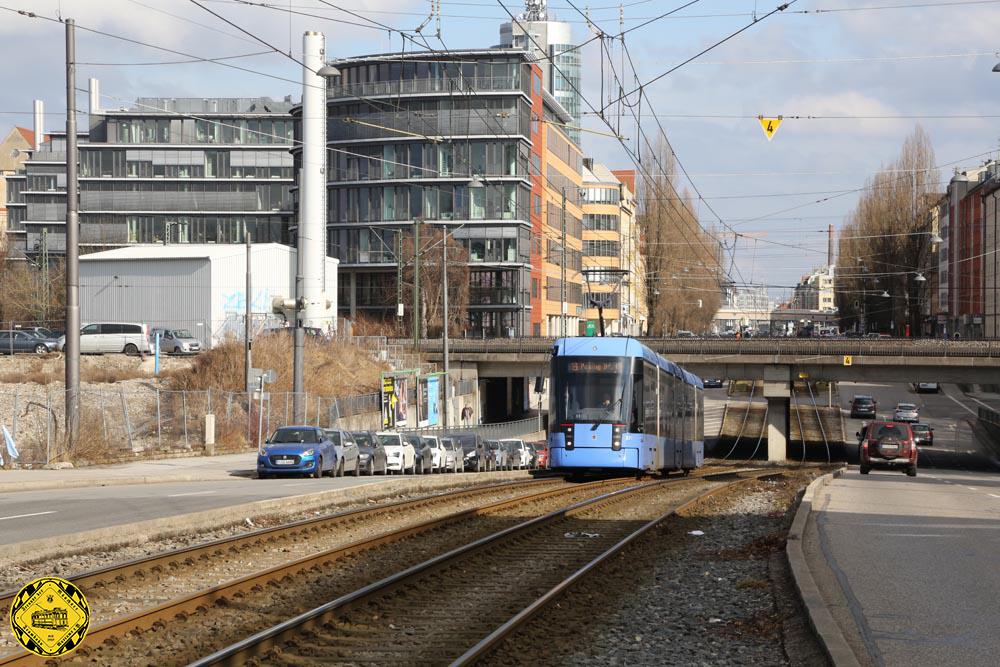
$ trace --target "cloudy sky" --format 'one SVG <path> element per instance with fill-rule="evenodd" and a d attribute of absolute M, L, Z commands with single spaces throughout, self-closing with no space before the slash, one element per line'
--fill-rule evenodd
<path fill-rule="evenodd" d="M 839 225 L 868 177 L 895 157 L 904 139 L 919 122 L 931 136 L 943 179 L 957 167 L 975 167 L 1000 149 L 1000 73 L 992 73 L 1000 30 L 1000 0 L 800 0 L 649 86 L 642 109 L 644 130 L 652 141 L 659 132 L 651 113 L 657 114 L 691 181 L 681 184 L 702 194 L 697 210 L 704 226 L 732 227 L 753 237 L 726 241 L 735 251 L 734 279 L 770 285 L 777 296 L 826 259 L 826 225 Z M 344 0 L 327 4 L 319 0 L 199 0 L 201 7 L 189 0 L 0 0 L 0 113 L 0 124 L 30 126 L 32 99 L 45 100 L 49 128 L 64 124 L 63 29 L 58 23 L 17 15 L 8 9 L 28 10 L 44 17 L 73 17 L 79 26 L 162 47 L 176 53 L 78 30 L 79 83 L 94 75 L 101 80 L 104 106 L 122 106 L 139 96 L 299 96 L 298 66 L 209 12 L 214 12 L 278 49 L 299 57 L 303 30 L 324 31 L 332 58 L 398 50 L 402 39 L 385 28 L 414 30 L 429 16 L 431 0 Z M 776 0 L 703 0 L 626 34 L 625 45 L 642 83 L 649 81 L 776 8 Z M 498 26 L 508 16 L 497 0 L 441 0 L 441 40 L 437 39 L 434 20 L 422 30 L 434 49 L 490 46 L 498 42 Z M 595 35 L 571 1 L 607 34 L 618 34 L 620 10 L 627 29 L 685 4 L 682 0 L 627 0 L 621 10 L 609 0 L 594 0 L 590 7 L 575 0 L 552 0 L 551 7 L 561 20 L 572 21 L 577 42 Z M 585 109 L 602 107 L 602 68 L 604 102 L 612 88 L 607 56 L 597 39 L 583 48 Z M 584 133 L 584 151 L 615 169 L 634 166 L 617 140 Z M 757 115 L 785 117 L 772 142 L 765 140 Z M 644 146 L 630 117 L 619 130 L 632 151 Z M 171 61 L 234 56 L 229 62 L 250 72 L 210 63 L 160 64 Z M 623 56 L 619 40 L 608 51 L 620 74 Z M 600 119 L 586 116 L 583 126 L 607 131 Z M 502 0 L 514 14 L 522 5 Z M 81 93 L 77 108 L 85 108 L 86 96 Z"/>

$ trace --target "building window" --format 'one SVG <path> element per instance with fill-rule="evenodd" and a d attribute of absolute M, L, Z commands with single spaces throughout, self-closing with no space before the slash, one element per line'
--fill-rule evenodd
<path fill-rule="evenodd" d="M 618 241 L 602 240 L 583 240 L 583 256 L 590 256 L 613 257 L 618 257 L 620 253 L 620 245 Z"/>
<path fill-rule="evenodd" d="M 619 215 L 606 214 L 585 214 L 583 221 L 583 230 L 606 231 L 619 231 L 620 219 Z"/>

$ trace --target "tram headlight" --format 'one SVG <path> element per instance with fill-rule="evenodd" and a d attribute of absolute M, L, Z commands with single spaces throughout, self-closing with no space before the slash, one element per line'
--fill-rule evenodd
<path fill-rule="evenodd" d="M 612 424 L 612 451 L 620 451 L 622 444 L 622 436 L 625 426 L 624 424 Z"/>
<path fill-rule="evenodd" d="M 562 430 L 563 428 L 565 442 L 564 443 L 565 449 L 569 450 L 573 449 L 574 445 L 574 424 L 570 423 L 568 424 L 561 424 Z"/>

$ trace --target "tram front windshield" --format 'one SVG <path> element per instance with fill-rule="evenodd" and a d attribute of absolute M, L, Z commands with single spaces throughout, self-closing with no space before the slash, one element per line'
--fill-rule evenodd
<path fill-rule="evenodd" d="M 557 423 L 595 422 L 600 423 L 625 423 L 628 414 L 630 393 L 629 388 L 631 380 L 627 359 L 616 357 L 579 357 L 565 356 L 554 358 L 552 362 L 552 379 L 551 410 Z"/>

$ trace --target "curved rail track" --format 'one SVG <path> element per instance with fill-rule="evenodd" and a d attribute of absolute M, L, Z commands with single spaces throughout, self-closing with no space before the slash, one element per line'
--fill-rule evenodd
<path fill-rule="evenodd" d="M 655 526 L 685 508 L 734 485 L 781 473 L 755 470 L 745 477 L 729 472 L 632 485 L 589 498 L 485 536 L 368 585 L 258 633 L 193 663 L 193 667 L 246 664 L 288 665 L 417 663 L 462 665 L 474 662 L 580 579 Z M 651 499 L 642 508 L 642 498 Z"/>
<path fill-rule="evenodd" d="M 559 478 L 490 485 L 381 505 L 274 527 L 148 557 L 83 574 L 71 579 L 89 596 L 92 610 L 103 588 L 127 584 L 131 579 L 148 580 L 143 586 L 155 585 L 159 578 L 176 576 L 182 570 L 193 574 L 213 559 L 226 559 L 251 549 L 282 550 L 282 544 L 293 539 L 305 539 L 388 513 L 482 496 L 527 488 L 530 492 L 379 534 L 369 538 L 319 551 L 212 587 L 193 592 L 92 628 L 80 653 L 85 653 L 109 640 L 115 642 L 132 635 L 199 612 L 213 605 L 225 604 L 269 585 L 279 585 L 305 572 L 334 566 L 337 561 L 350 555 L 409 538 L 442 526 L 496 513 L 505 509 L 570 494 L 597 492 L 610 487 L 634 484 L 634 480 L 620 478 L 573 484 Z M 23 652 L 0 657 L 0 666 L 46 664 L 42 658 Z"/>

